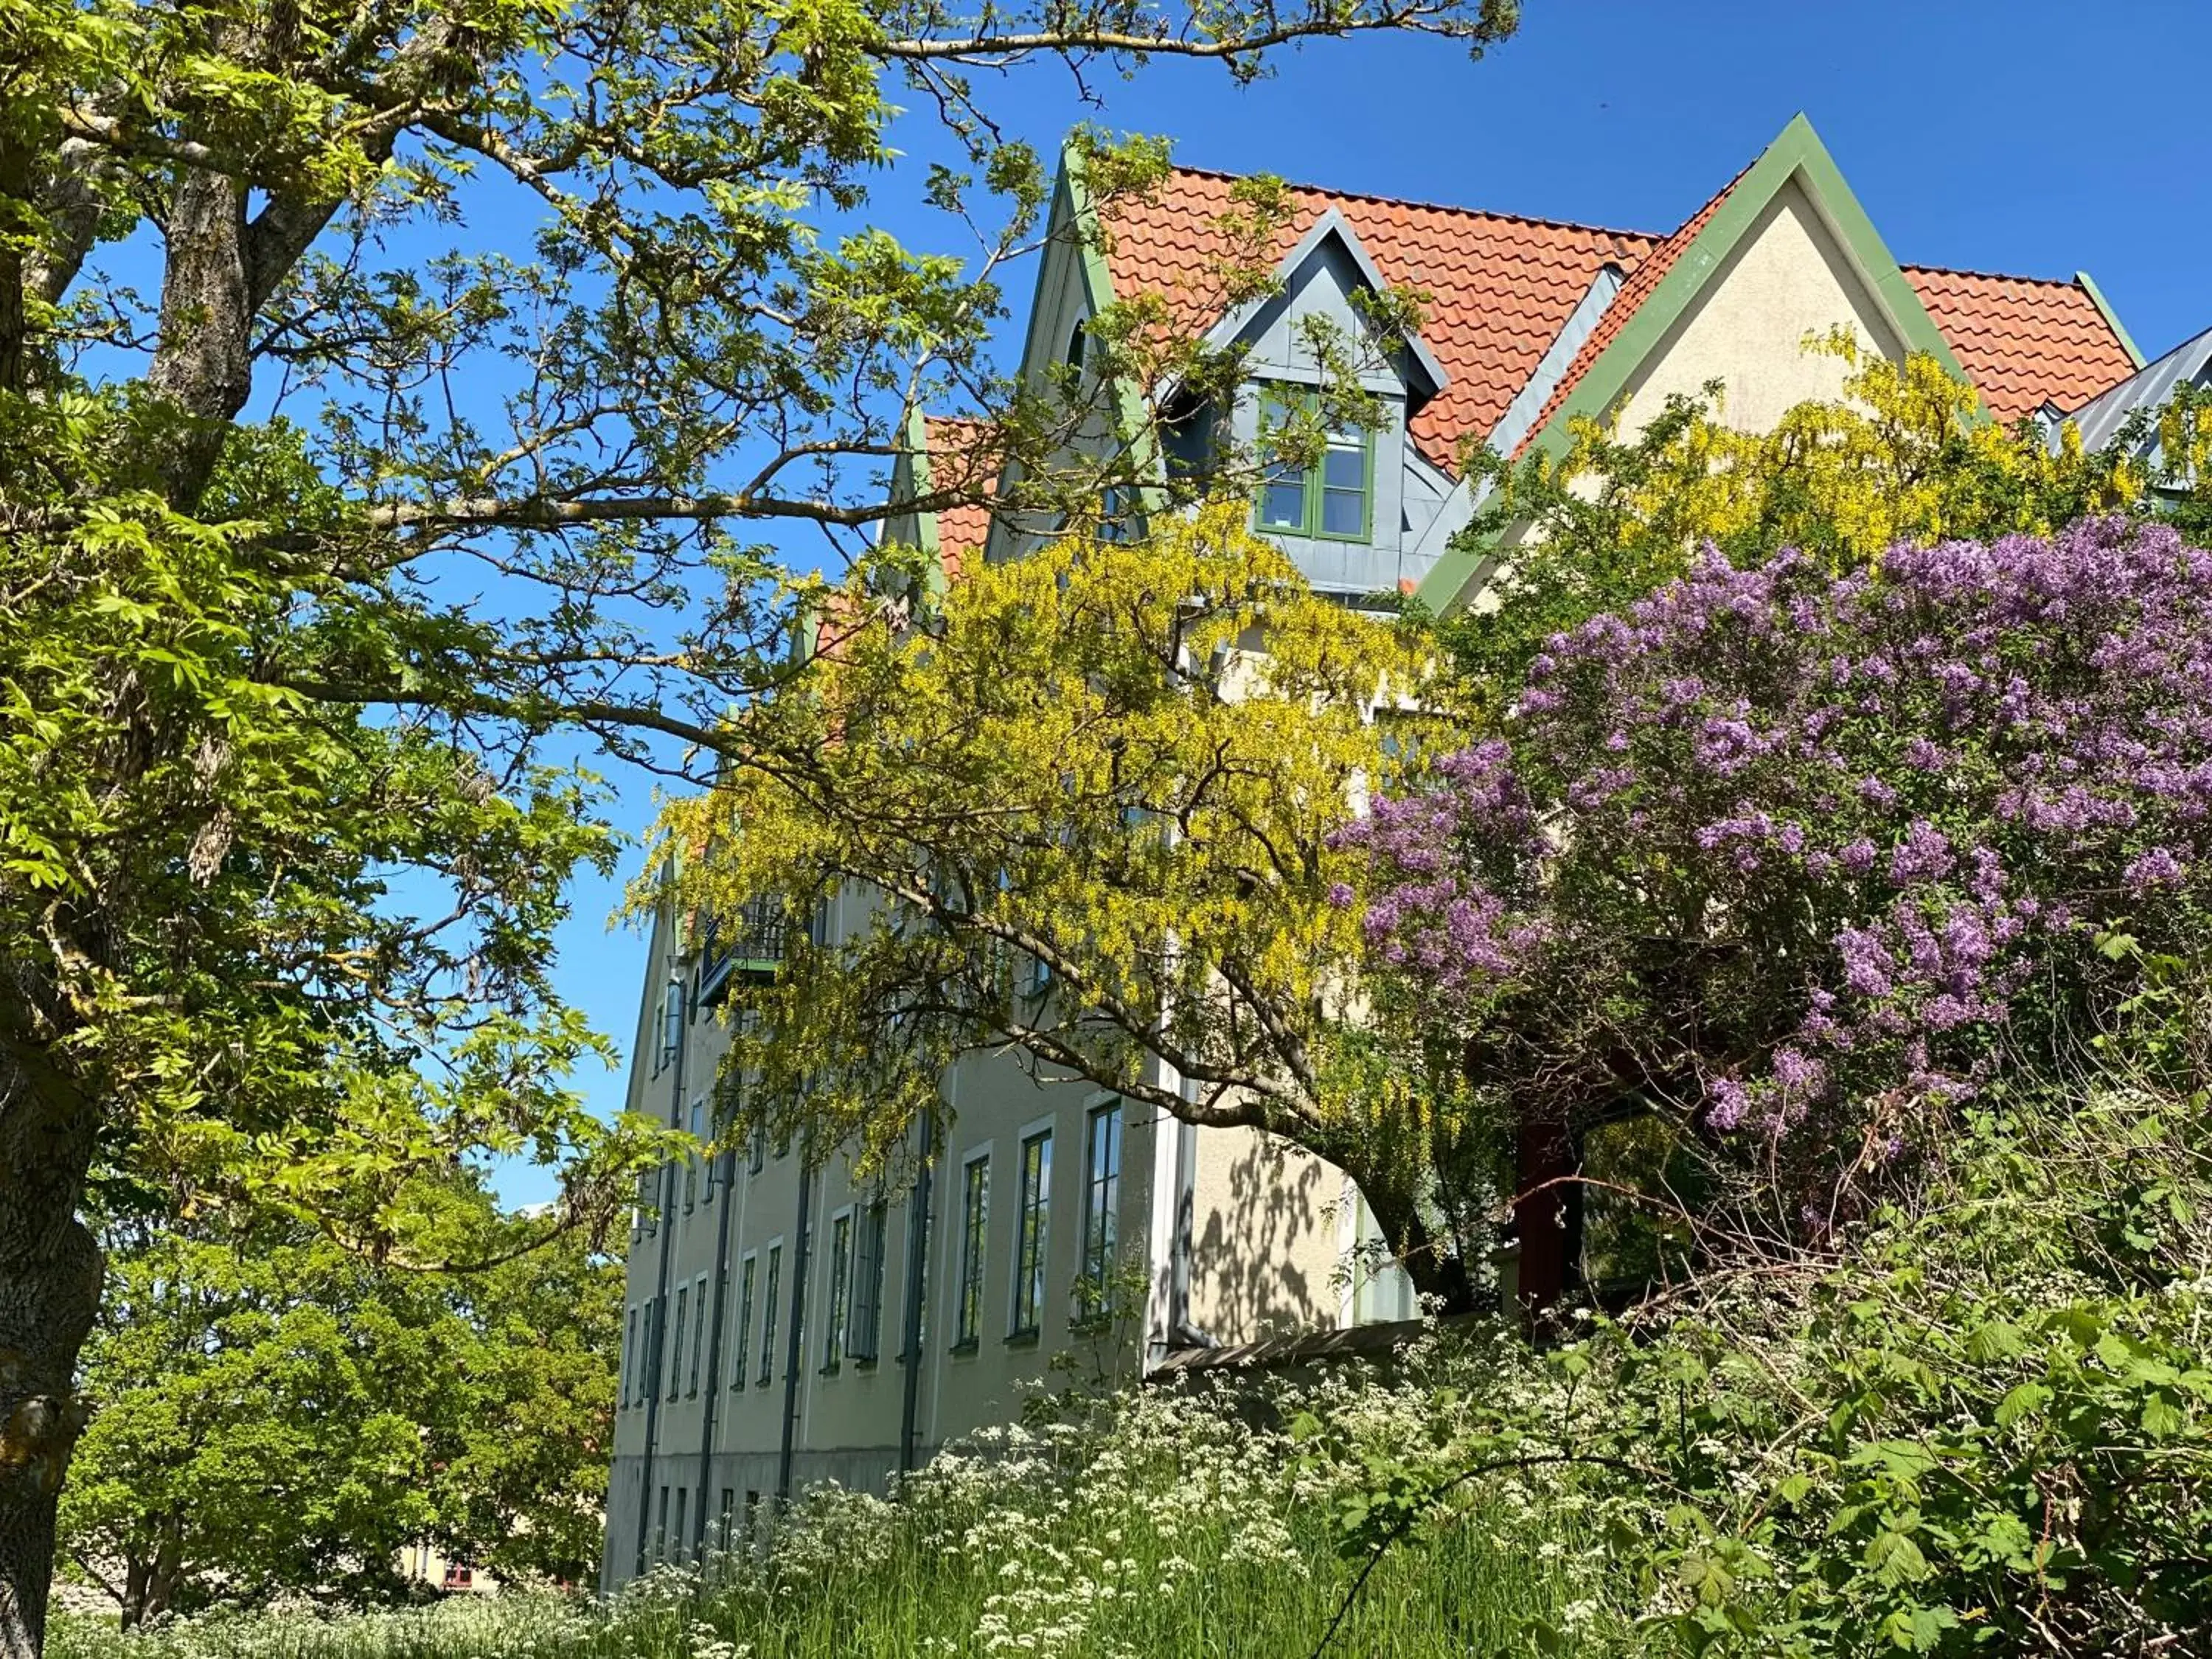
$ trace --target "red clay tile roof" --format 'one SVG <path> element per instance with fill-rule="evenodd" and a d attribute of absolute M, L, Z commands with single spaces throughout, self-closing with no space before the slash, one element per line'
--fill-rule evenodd
<path fill-rule="evenodd" d="M 2135 373 L 2136 364 L 2093 296 L 2079 282 L 2058 282 L 1905 266 L 1905 274 L 1994 416 L 2006 423 L 2033 413 L 2048 400 L 2065 409 L 2075 409 Z"/>
<path fill-rule="evenodd" d="M 992 490 L 996 487 L 1002 459 L 986 424 L 979 421 L 933 416 L 925 417 L 925 442 L 932 492 L 951 490 Z M 991 509 L 980 500 L 943 507 L 936 515 L 940 562 L 948 580 L 957 580 L 970 561 L 981 557 L 992 520 Z"/>
<path fill-rule="evenodd" d="M 1266 257 L 1279 260 L 1331 206 L 1342 212 L 1389 285 L 1429 295 L 1421 335 L 1449 376 L 1446 388 L 1411 418 L 1411 433 L 1422 453 L 1440 465 L 1453 465 L 1462 441 L 1484 436 L 1494 427 L 1598 274 L 1609 263 L 1632 270 L 1658 240 L 1644 234 L 1293 186 L 1295 210 L 1276 233 Z M 1176 325 L 1197 331 L 1219 316 L 1214 274 L 1233 248 L 1218 221 L 1231 209 L 1232 175 L 1176 168 L 1151 198 L 1113 203 L 1105 224 L 1107 262 L 1117 295 L 1158 292 L 1169 300 Z"/>
<path fill-rule="evenodd" d="M 1588 370 L 1653 293 L 1743 178 L 1741 172 L 1646 258 L 1623 285 L 1581 348 L 1519 447 L 1523 451 L 1550 421 Z"/>
<path fill-rule="evenodd" d="M 1421 336 L 1444 367 L 1450 384 L 1408 422 L 1417 445 L 1432 461 L 1452 467 L 1461 443 L 1491 433 L 1604 265 L 1619 265 L 1628 278 L 1549 403 L 1533 435 L 1653 290 L 1737 182 L 1733 181 L 1671 236 L 1607 229 L 1292 185 L 1294 211 L 1266 253 L 1279 259 L 1331 206 L 1345 215 L 1389 284 L 1430 296 Z M 2095 302 L 2080 284 L 1910 267 L 1904 270 L 1961 366 L 1997 418 L 2009 422 L 2049 401 L 2075 408 L 2134 372 L 2132 359 Z M 1118 296 L 1158 292 L 1168 299 L 1176 325 L 1196 332 L 1220 315 L 1215 273 L 1232 246 L 1218 222 L 1231 209 L 1235 176 L 1178 167 L 1150 198 L 1112 204 L 1104 225 L 1108 267 Z"/>

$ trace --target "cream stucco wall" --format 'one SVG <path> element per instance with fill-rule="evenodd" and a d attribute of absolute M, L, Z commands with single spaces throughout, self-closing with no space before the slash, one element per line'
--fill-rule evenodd
<path fill-rule="evenodd" d="M 1905 356 L 1904 342 L 1800 182 L 1793 179 L 1777 192 L 1759 220 L 1649 357 L 1620 405 L 1620 429 L 1633 434 L 1659 413 L 1670 394 L 1698 395 L 1707 382 L 1719 379 L 1725 386 L 1723 414 L 1729 424 L 1747 431 L 1769 430 L 1790 407 L 1807 400 L 1838 398 L 1849 368 L 1839 358 L 1803 349 L 1808 336 L 1824 337 L 1838 326 L 1854 331 L 1863 346 L 1896 360 Z"/>

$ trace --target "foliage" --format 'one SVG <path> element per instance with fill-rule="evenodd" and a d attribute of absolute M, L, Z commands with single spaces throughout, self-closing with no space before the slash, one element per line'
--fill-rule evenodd
<path fill-rule="evenodd" d="M 1464 1470 L 1502 1452 L 1526 1462 L 1548 1455 L 1608 1539 L 1607 1604 L 1640 1626 L 1641 1651 L 1790 1656 L 1907 1652 L 2100 1655 L 2194 1650 L 2212 1632 L 2212 1382 L 2201 1339 L 2212 1255 L 2212 1167 L 2203 1150 L 2203 1097 L 2166 1097 L 2105 1073 L 2075 1101 L 2035 1091 L 1976 1115 L 1957 1155 L 1911 1203 L 1879 1214 L 1830 1260 L 1741 1257 L 1663 1309 L 1595 1333 L 1547 1358 L 1557 1386 L 1547 1413 L 1438 1410 L 1436 1449 L 1407 1456 L 1401 1440 L 1344 1512 L 1347 1547 L 1358 1553 L 1451 1522 Z M 1536 1631 L 1545 1651 L 1584 1650 Z"/>
<path fill-rule="evenodd" d="M 2212 784 L 2212 562 L 2169 530 L 2102 520 L 2053 537 L 1894 548 L 1878 568 L 1837 577 L 1795 550 L 1743 571 L 1711 552 L 1660 593 L 1556 638 L 1535 660 L 1505 735 L 1439 759 L 1424 786 L 1387 800 L 1340 838 L 1376 861 L 1364 918 L 1380 1005 L 1411 1042 L 1449 1042 L 1475 1087 L 1530 1120 L 1580 1126 L 1634 1103 L 1731 1147 L 1779 1233 L 1823 1233 L 1852 1191 L 1934 1151 L 1962 1103 L 2002 1067 L 2047 1076 L 2158 978 L 2198 983 Z"/>
<path fill-rule="evenodd" d="M 1470 477 L 1490 492 L 1456 542 L 1495 562 L 1487 599 L 1444 624 L 1444 638 L 1468 684 L 1508 696 L 1550 637 L 1601 612 L 1622 611 L 1683 574 L 1709 544 L 1737 565 L 1761 563 L 1778 548 L 1795 548 L 1833 575 L 1874 566 L 1893 544 L 2047 534 L 2089 514 L 2112 511 L 2142 501 L 2144 479 L 2116 453 L 2085 454 L 2076 439 L 2054 452 L 2032 422 L 2002 429 L 1983 416 L 1976 392 L 1924 354 L 1899 363 L 1861 351 L 1850 334 L 1807 345 L 1849 367 L 1838 399 L 1800 403 L 1764 434 L 1729 427 L 1717 382 L 1698 400 L 1677 396 L 1632 436 L 1583 418 L 1557 456 L 1540 446 L 1513 463 L 1485 451 L 1469 458 Z"/>
<path fill-rule="evenodd" d="M 1828 1659 L 1883 1651 L 2110 1656 L 2196 1650 L 2212 1632 L 2207 1504 L 2212 1503 L 2212 1385 L 2200 1340 L 2212 1269 L 2212 1179 L 2201 1095 L 2157 1087 L 2125 1062 L 2153 1040 L 2203 1053 L 2201 1024 L 2160 1007 L 2131 1026 L 2121 1061 L 2063 1091 L 2030 1090 L 1977 1109 L 1952 1158 L 1905 1202 L 1852 1224 L 1826 1257 L 1745 1255 L 1670 1302 L 1542 1354 L 1476 1321 L 1430 1333 L 1381 1375 L 1359 1366 L 1037 1402 L 1029 1425 L 988 1431 L 915 1476 L 892 1502 L 822 1488 L 769 1537 L 716 1557 L 702 1578 L 661 1568 L 606 1605 L 511 1599 L 397 1614 L 222 1613 L 155 1627 L 118 1649 L 146 1659 L 474 1659 L 526 1651 L 562 1659 L 787 1659 L 847 1654 L 1381 1654 L 1753 1655 Z M 65 1622 L 56 1650 L 71 1656 L 118 1651 L 112 1632 Z"/>
<path fill-rule="evenodd" d="M 1513 32 L 1510 0 L 1138 9 L 1120 0 L 994 9 L 977 17 L 849 0 L 781 5 L 533 6 L 505 0 L 192 3 L 4 0 L 0 17 L 0 1656 L 37 1651 L 55 1500 L 82 1414 L 70 1370 L 98 1302 L 97 1249 L 76 1217 L 90 1179 L 153 1213 L 254 1200 L 391 1259 L 439 1259 L 403 1196 L 417 1172 L 489 1150 L 564 1160 L 602 1141 L 560 1079 L 595 1042 L 550 995 L 544 963 L 567 873 L 609 854 L 588 782 L 556 767 L 580 742 L 682 769 L 661 743 L 715 736 L 725 709 L 775 684 L 817 556 L 763 544 L 765 526 L 850 530 L 880 519 L 909 414 L 924 404 L 981 410 L 1040 453 L 1103 408 L 1118 421 L 1146 355 L 1188 368 L 1194 359 L 1118 323 L 1085 406 L 994 375 L 988 355 L 1006 267 L 1044 233 L 1048 169 L 994 119 L 974 76 L 1046 58 L 1085 82 L 1167 54 L 1212 60 L 1249 80 L 1280 45 L 1381 28 L 1440 34 L 1479 50 Z M 871 192 L 920 134 L 945 164 L 905 169 L 958 253 L 909 251 L 866 224 Z M 548 1231 L 598 1220 L 640 1146 L 617 1138 L 577 1170 Z M 1078 167 L 1102 203 L 1158 179 L 1162 149 L 1079 138 Z M 922 505 L 981 493 L 975 477 Z"/>
<path fill-rule="evenodd" d="M 1329 839 L 1352 817 L 1357 788 L 1395 780 L 1429 716 L 1397 718 L 1389 705 L 1422 668 L 1416 637 L 1315 596 L 1235 501 L 1162 523 L 1142 544 L 1073 536 L 1031 556 L 975 568 L 938 599 L 886 602 L 856 577 L 823 626 L 836 640 L 782 696 L 732 715 L 730 747 L 744 754 L 714 790 L 668 807 L 660 835 L 685 855 L 672 895 L 682 908 L 723 917 L 758 902 L 801 919 L 835 900 L 821 939 L 794 939 L 783 973 L 734 1033 L 730 1070 L 750 1074 L 744 1119 L 890 1159 L 918 1115 L 942 1112 L 944 1071 L 964 1054 L 1011 1051 L 1042 1075 L 1079 1075 L 1198 1123 L 1260 1126 L 1353 1168 L 1378 1206 L 1425 1179 L 1416 1103 L 1344 1066 L 1334 1047 L 1356 933 L 1328 895 L 1355 862 Z"/>
<path fill-rule="evenodd" d="M 117 1228 L 107 1243 L 112 1285 L 101 1322 L 85 1352 L 82 1386 L 96 1407 L 62 1498 L 61 1542 L 74 1567 L 114 1595 L 128 1623 L 221 1598 L 259 1601 L 284 1589 L 361 1599 L 404 1594 L 398 1553 L 416 1543 L 511 1579 L 538 1576 L 580 1581 L 595 1571 L 611 1438 L 621 1289 L 619 1264 L 592 1256 L 575 1233 L 538 1249 L 529 1221 L 501 1216 L 477 1183 L 464 1181 L 434 1196 L 489 1267 L 458 1276 L 385 1268 L 300 1227 Z"/>

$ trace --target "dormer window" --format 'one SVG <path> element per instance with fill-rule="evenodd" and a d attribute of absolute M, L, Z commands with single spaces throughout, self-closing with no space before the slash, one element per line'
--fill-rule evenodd
<path fill-rule="evenodd" d="M 1282 534 L 1363 543 L 1372 540 L 1373 434 L 1364 430 L 1331 430 L 1318 463 L 1306 467 L 1285 462 L 1271 466 L 1262 479 L 1255 515 L 1256 527 Z M 1314 392 L 1295 387 L 1267 385 L 1261 392 L 1261 432 L 1262 441 L 1295 419 L 1309 416 L 1318 401 Z"/>

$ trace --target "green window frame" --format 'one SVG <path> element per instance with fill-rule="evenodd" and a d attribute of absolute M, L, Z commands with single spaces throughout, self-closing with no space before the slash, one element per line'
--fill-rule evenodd
<path fill-rule="evenodd" d="M 1263 532 L 1364 544 L 1372 543 L 1375 505 L 1375 434 L 1370 430 L 1329 432 L 1322 458 L 1310 466 L 1277 465 L 1269 469 L 1259 485 L 1254 505 L 1254 528 Z M 1316 409 L 1319 395 L 1310 389 L 1262 381 L 1260 394 L 1260 429 L 1261 436 L 1284 424 L 1287 418 L 1303 416 Z"/>
<path fill-rule="evenodd" d="M 1122 1115 L 1121 1101 L 1117 1097 L 1091 1109 L 1086 1121 L 1086 1159 L 1083 1257 L 1078 1313 L 1085 1320 L 1104 1314 L 1117 1246 L 1119 1192 L 1121 1175 Z"/>
<path fill-rule="evenodd" d="M 878 1358 L 886 1230 L 886 1206 L 880 1199 L 864 1206 L 858 1214 L 855 1231 L 851 1306 L 847 1341 L 848 1352 L 857 1364 L 871 1364 Z"/>
<path fill-rule="evenodd" d="M 781 1242 L 777 1240 L 768 1248 L 763 1290 L 763 1336 L 759 1370 L 756 1380 L 757 1386 L 766 1386 L 772 1381 L 781 1273 Z"/>
<path fill-rule="evenodd" d="M 956 1311 L 955 1350 L 972 1349 L 980 1340 L 988 1216 L 989 1158 L 987 1152 L 971 1158 L 963 1166 L 961 1276 Z"/>
<path fill-rule="evenodd" d="M 830 1267 L 829 1305 L 824 1339 L 823 1373 L 834 1373 L 841 1369 L 845 1352 L 851 1284 L 853 1219 L 851 1212 L 845 1210 L 833 1218 Z"/>
<path fill-rule="evenodd" d="M 755 1308 L 755 1286 L 757 1260 L 756 1254 L 748 1253 L 740 1262 L 738 1311 L 733 1336 L 734 1350 L 732 1361 L 730 1386 L 732 1390 L 742 1390 L 747 1383 L 750 1345 L 750 1330 Z"/>
<path fill-rule="evenodd" d="M 1009 1337 L 1033 1337 L 1039 1332 L 1046 1278 L 1048 1211 L 1053 1133 L 1048 1127 L 1025 1136 L 1019 1145 L 1018 1235 Z"/>
<path fill-rule="evenodd" d="M 683 1285 L 677 1288 L 672 1336 L 668 1359 L 668 1375 L 666 1399 L 672 1401 L 680 1398 L 683 1362 L 688 1321 L 690 1286 Z"/>

